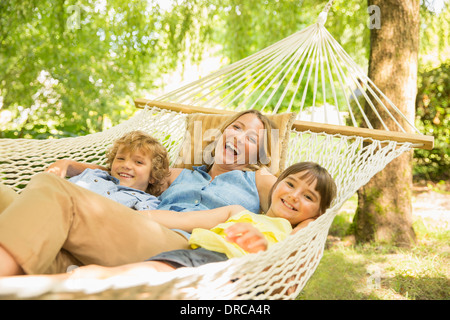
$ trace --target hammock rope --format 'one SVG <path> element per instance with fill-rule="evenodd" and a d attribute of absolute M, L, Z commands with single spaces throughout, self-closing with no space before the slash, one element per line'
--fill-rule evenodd
<path fill-rule="evenodd" d="M 338 196 L 326 213 L 306 228 L 264 252 L 196 268 L 184 268 L 169 273 L 157 274 L 143 270 L 135 270 L 135 277 L 123 276 L 100 280 L 91 280 L 71 279 L 64 282 L 45 281 L 45 277 L 28 277 L 19 281 L 18 278 L 0 279 L 0 298 L 27 298 L 38 299 L 70 298 L 125 299 L 132 297 L 139 299 L 294 299 L 302 289 L 316 268 L 322 256 L 328 230 L 339 208 L 348 199 L 375 174 L 394 158 L 411 148 L 411 144 L 375 140 L 368 138 L 333 135 L 308 131 L 298 131 L 292 129 L 290 136 L 286 165 L 301 161 L 315 161 L 326 167 L 335 179 L 338 189 Z M 49 143 L 57 142 L 41 141 L 31 150 L 32 141 L 23 139 L 10 141 L 16 150 L 28 149 L 27 153 L 34 159 L 28 170 L 33 170 L 39 163 L 46 164 L 56 155 L 64 156 L 76 153 L 79 161 L 93 160 L 97 163 L 104 163 L 98 150 L 110 144 L 125 132 L 137 129 L 145 130 L 159 138 L 169 150 L 172 162 L 178 157 L 177 153 L 186 127 L 186 114 L 155 108 L 147 108 L 138 112 L 134 117 L 120 125 L 102 133 L 76 138 L 70 138 L 59 146 L 51 148 Z M 166 138 L 168 132 L 174 132 L 170 139 Z M 36 156 L 43 156 L 45 160 L 38 161 Z M 19 167 L 25 170 L 26 164 Z M 41 166 L 35 172 L 42 171 Z M 11 182 L 19 178 L 15 176 Z M 31 172 L 25 176 L 32 176 Z"/>
<path fill-rule="evenodd" d="M 81 137 L 48 140 L 0 139 L 0 172 L 3 183 L 19 191 L 35 173 L 40 172 L 57 159 L 68 158 L 105 165 L 104 150 L 127 131 L 143 130 L 159 139 L 169 151 L 171 165 L 177 161 L 186 131 L 189 112 L 224 113 L 257 107 L 269 113 L 297 111 L 297 120 L 290 131 L 285 166 L 302 161 L 314 161 L 327 168 L 336 181 L 338 194 L 331 207 L 321 216 L 301 231 L 263 252 L 195 268 L 183 268 L 167 273 L 158 273 L 138 268 L 133 271 L 133 275 L 121 275 L 111 278 L 86 280 L 73 278 L 63 281 L 52 280 L 45 276 L 12 277 L 0 279 L 0 298 L 15 299 L 86 299 L 296 299 L 321 260 L 330 225 L 343 203 L 395 158 L 416 146 L 432 147 L 433 140 L 418 134 L 404 134 L 411 131 L 419 132 L 360 69 L 324 27 L 326 16 L 333 2 L 329 1 L 316 23 L 249 57 L 228 66 L 212 74 L 159 97 L 155 100 L 135 99 L 136 106 L 145 107 L 128 120 L 106 131 Z M 380 120 L 384 128 L 388 130 L 378 110 L 393 120 L 400 134 L 391 132 L 381 135 L 375 130 L 364 112 L 363 102 L 368 104 Z M 360 125 L 357 119 L 363 119 L 368 129 L 343 130 L 342 112 L 348 112 L 353 127 Z M 365 102 L 358 101 L 353 88 L 359 89 Z M 398 119 L 403 119 L 408 127 L 403 129 Z M 323 107 L 323 115 L 319 112 L 318 107 Z"/>
<path fill-rule="evenodd" d="M 364 125 L 370 129 L 374 128 L 364 110 L 364 105 L 354 93 L 355 88 L 360 90 L 363 98 L 386 131 L 414 132 L 420 134 L 419 130 L 413 124 L 377 87 L 351 58 L 325 27 L 326 15 L 333 1 L 330 1 L 320 15 L 316 23 L 246 58 L 179 89 L 156 98 L 159 101 L 238 111 L 257 107 L 264 112 L 277 113 L 288 100 L 285 112 L 296 111 L 299 119 L 313 122 L 332 123 L 327 111 L 320 119 L 315 107 L 332 106 L 334 112 L 349 112 L 352 126 L 357 127 L 361 126 L 356 119 L 359 115 L 364 121 Z M 383 110 L 396 126 L 390 129 L 381 116 L 378 109 Z M 306 96 L 312 96 L 312 106 L 306 105 Z M 312 110 L 308 118 L 305 113 L 306 109 Z M 407 127 L 401 126 L 399 119 L 403 120 Z M 337 116 L 338 124 L 342 125 L 342 119 Z M 319 91 L 323 97 L 318 96 Z M 331 95 L 327 94 L 331 89 Z M 376 100 L 378 107 L 374 104 Z"/>

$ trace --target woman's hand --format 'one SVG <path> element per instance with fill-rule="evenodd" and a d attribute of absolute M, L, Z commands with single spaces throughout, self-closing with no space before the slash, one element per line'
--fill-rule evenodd
<path fill-rule="evenodd" d="M 256 252 L 267 250 L 268 246 L 268 243 L 263 234 L 256 228 L 252 225 L 248 223 L 237 223 L 224 230 L 227 234 L 226 241 L 233 242 L 249 253 L 258 253 Z"/>

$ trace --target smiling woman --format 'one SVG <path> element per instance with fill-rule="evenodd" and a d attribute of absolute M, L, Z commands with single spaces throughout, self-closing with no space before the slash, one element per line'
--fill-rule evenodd
<path fill-rule="evenodd" d="M 249 164 L 255 165 L 258 164 L 258 160 L 262 158 L 266 153 L 262 147 L 264 146 L 265 142 L 264 130 L 265 126 L 259 118 L 255 117 L 255 113 L 245 113 L 230 124 L 226 126 L 222 136 L 219 139 L 216 145 L 214 163 L 218 165 L 234 165 L 237 169 L 241 169 L 245 167 Z"/>
<path fill-rule="evenodd" d="M 258 146 L 264 145 L 263 134 L 259 135 L 260 131 L 264 130 L 264 126 L 261 121 L 250 114 L 245 114 L 226 128 L 222 136 L 217 144 L 218 152 L 216 152 L 215 162 L 218 164 L 234 164 L 238 165 L 253 164 L 257 164 L 257 160 L 259 153 Z"/>
<path fill-rule="evenodd" d="M 278 130 L 276 124 L 256 110 L 252 109 L 237 114 L 229 119 L 217 130 L 219 138 L 209 145 L 205 147 L 205 151 L 211 148 L 211 160 L 206 171 L 212 172 L 214 177 L 214 169 L 221 173 L 221 168 L 226 171 L 235 170 L 248 170 L 257 171 L 263 168 L 269 169 L 272 164 L 272 160 L 277 157 L 277 147 L 273 140 L 278 140 Z"/>
<path fill-rule="evenodd" d="M 158 209 L 176 211 L 187 211 L 206 210 L 229 205 L 241 205 L 253 212 L 267 211 L 268 195 L 271 187 L 277 178 L 268 171 L 272 158 L 272 135 L 272 129 L 276 129 L 274 124 L 267 117 L 256 110 L 246 110 L 226 119 L 219 130 L 220 136 L 211 144 L 204 148 L 212 147 L 211 153 L 213 160 L 211 164 L 193 167 L 193 170 L 177 168 L 171 168 L 171 174 L 169 178 L 170 187 L 160 196 L 161 203 Z"/>

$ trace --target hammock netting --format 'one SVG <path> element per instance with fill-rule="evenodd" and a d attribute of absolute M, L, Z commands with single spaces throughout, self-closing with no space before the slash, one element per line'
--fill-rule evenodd
<path fill-rule="evenodd" d="M 186 132 L 189 114 L 173 109 L 173 105 L 205 107 L 216 113 L 221 109 L 239 111 L 256 107 L 266 113 L 295 112 L 298 120 L 337 125 L 363 126 L 373 128 L 363 110 L 365 102 L 377 115 L 380 108 L 398 125 L 397 132 L 418 131 L 366 76 L 324 27 L 331 0 L 315 24 L 251 56 L 210 75 L 156 99 L 142 103 L 145 107 L 128 120 L 104 132 L 78 137 L 53 140 L 0 139 L 0 171 L 3 183 L 19 191 L 26 185 L 30 178 L 58 159 L 69 158 L 82 162 L 105 164 L 104 152 L 115 140 L 131 130 L 142 130 L 159 139 L 168 150 L 172 165 L 177 161 Z M 267 299 L 295 299 L 299 294 L 319 264 L 331 224 L 340 207 L 361 187 L 396 157 L 416 146 L 414 142 L 376 139 L 365 136 L 299 130 L 294 126 L 289 132 L 284 167 L 302 161 L 314 161 L 325 167 L 334 178 L 338 187 L 338 195 L 326 213 L 300 231 L 263 252 L 195 268 L 184 268 L 165 273 L 158 273 L 137 267 L 133 272 L 105 279 L 82 279 L 72 278 L 62 281 L 43 276 L 0 278 L 0 298 L 13 299 Z M 356 97 L 353 91 L 360 88 L 361 98 Z M 400 121 L 413 128 L 402 128 Z M 388 129 L 380 117 L 383 126 Z"/>

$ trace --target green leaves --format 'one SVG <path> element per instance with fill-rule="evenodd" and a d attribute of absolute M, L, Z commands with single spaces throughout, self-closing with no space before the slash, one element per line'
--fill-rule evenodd
<path fill-rule="evenodd" d="M 419 73 L 419 88 L 416 103 L 416 125 L 420 131 L 427 135 L 431 135 L 435 137 L 435 146 L 433 150 L 415 150 L 414 156 L 415 166 L 415 173 L 422 178 L 436 180 L 448 180 L 450 176 L 449 170 L 450 166 L 450 59 L 439 67 Z"/>
<path fill-rule="evenodd" d="M 290 0 L 266 1 L 249 1 L 227 0 L 222 1 L 190 0 L 177 0 L 164 11 L 161 1 L 113 0 L 107 2 L 87 0 L 81 1 L 14 0 L 0 3 L 0 94 L 1 98 L 0 137 L 36 137 L 43 138 L 92 133 L 104 129 L 105 118 L 111 119 L 113 125 L 132 114 L 134 110 L 132 99 L 147 94 L 157 87 L 162 76 L 174 70 L 189 57 L 195 61 L 200 61 L 204 52 L 209 48 L 218 44 L 223 48 L 222 54 L 232 62 L 243 58 L 315 22 L 326 1 L 304 3 Z M 332 12 L 330 20 L 339 35 L 346 27 L 347 18 L 334 19 Z M 349 52 L 356 52 L 354 46 Z M 365 57 L 358 52 L 357 57 Z"/>
<path fill-rule="evenodd" d="M 28 1 L 3 1 L 0 9 L 0 40 L 0 88 L 2 117 L 0 137 L 38 137 L 43 138 L 92 133 L 103 130 L 105 117 L 111 118 L 113 125 L 134 113 L 134 106 L 131 101 L 143 91 L 152 88 L 160 76 L 175 68 L 180 53 L 183 48 L 180 44 L 185 40 L 191 21 L 187 20 L 180 32 L 173 31 L 168 24 L 165 13 L 160 12 L 156 2 L 119 0 L 106 2 L 90 1 Z M 13 121 L 5 121 L 12 115 Z M 172 24 L 178 27 L 178 21 Z"/>
<path fill-rule="evenodd" d="M 105 1 L 83 0 L 10 0 L 0 2 L 0 137 L 44 138 L 82 135 L 99 131 L 116 124 L 134 113 L 133 98 L 146 96 L 160 86 L 162 76 L 172 72 L 188 58 L 197 61 L 202 60 L 202 54 L 211 48 L 221 48 L 220 55 L 230 62 L 234 62 L 260 50 L 317 21 L 317 17 L 328 1 L 273 0 L 269 1 L 231 0 L 181 0 L 171 1 L 111 0 Z M 419 92 L 417 111 L 419 119 L 417 124 L 425 134 L 436 134 L 436 148 L 429 155 L 421 151 L 416 151 L 420 163 L 434 159 L 448 159 L 448 78 L 443 77 L 448 73 L 448 66 L 430 73 L 423 73 L 421 82 L 425 88 Z M 358 0 L 336 0 L 328 15 L 327 28 L 354 60 L 365 69 L 368 63 L 369 37 L 367 2 Z M 422 69 L 434 63 L 430 68 L 438 68 L 435 62 L 444 57 L 448 47 L 449 17 L 448 5 L 438 16 L 422 5 L 421 52 Z M 430 101 L 427 106 L 419 104 L 426 95 Z M 436 160 L 438 165 L 448 163 Z"/>

